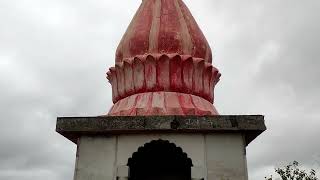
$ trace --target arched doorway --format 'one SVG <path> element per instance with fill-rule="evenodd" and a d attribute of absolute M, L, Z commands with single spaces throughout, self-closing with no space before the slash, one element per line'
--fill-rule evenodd
<path fill-rule="evenodd" d="M 186 153 L 183 152 L 181 148 L 176 146 L 175 144 L 165 140 L 155 140 L 145 144 L 144 146 L 138 148 L 137 152 L 133 153 L 132 157 L 128 159 L 129 173 L 129 180 L 191 180 L 191 173 L 192 159 L 188 158 Z"/>

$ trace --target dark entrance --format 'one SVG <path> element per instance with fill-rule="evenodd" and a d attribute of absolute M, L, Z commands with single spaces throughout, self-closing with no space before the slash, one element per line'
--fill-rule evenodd
<path fill-rule="evenodd" d="M 133 153 L 132 157 L 128 161 L 128 165 L 130 169 L 129 176 L 129 180 L 191 180 L 191 169 L 192 163 L 191 159 L 187 157 L 187 154 L 183 152 L 181 148 L 176 146 L 175 144 L 168 141 L 162 140 L 155 140 L 148 143 L 143 146 L 144 147 L 139 147 L 137 152 Z"/>

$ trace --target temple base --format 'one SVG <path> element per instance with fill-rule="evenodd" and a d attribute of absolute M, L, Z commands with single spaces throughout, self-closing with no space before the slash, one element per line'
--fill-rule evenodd
<path fill-rule="evenodd" d="M 215 115 L 219 115 L 213 104 L 207 100 L 201 97 L 189 94 L 182 93 L 176 92 L 147 92 L 145 93 L 135 94 L 120 100 L 112 107 L 108 115 L 115 116 L 139 116 L 162 115 Z"/>
<path fill-rule="evenodd" d="M 138 168 L 130 166 L 129 161 L 141 162 L 145 152 L 155 152 L 154 155 L 148 157 L 166 156 L 164 151 L 158 149 L 168 147 L 173 148 L 172 153 L 177 153 L 177 157 L 184 156 L 192 162 L 189 175 L 192 180 L 200 179 L 211 180 L 218 179 L 241 180 L 247 180 L 246 153 L 245 149 L 248 144 L 266 129 L 263 116 L 258 115 L 256 116 L 152 116 L 130 117 L 121 116 L 113 117 L 66 117 L 58 118 L 56 131 L 78 145 L 75 175 L 75 180 L 122 179 L 130 179 L 130 173 Z M 158 168 L 159 163 L 156 158 L 154 166 L 150 164 L 150 167 Z M 168 164 L 173 162 L 169 159 Z M 148 151 L 143 149 L 148 147 Z"/>

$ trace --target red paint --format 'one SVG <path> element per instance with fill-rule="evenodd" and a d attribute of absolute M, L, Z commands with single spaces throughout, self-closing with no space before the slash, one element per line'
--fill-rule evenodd
<path fill-rule="evenodd" d="M 114 116 L 124 115 L 129 116 L 157 115 L 217 115 L 218 113 L 212 104 L 200 97 L 192 95 L 175 92 L 174 92 L 149 92 L 130 96 L 119 101 L 115 104 L 113 108 L 109 111 L 109 115 Z M 154 102 L 159 99 L 159 93 L 163 98 L 164 103 L 160 103 Z M 129 100 L 135 103 L 128 103 Z"/>
<path fill-rule="evenodd" d="M 193 91 L 193 72 L 194 74 L 193 58 L 191 57 L 187 57 L 182 63 L 182 71 L 183 85 L 182 92 L 191 94 Z"/>
<path fill-rule="evenodd" d="M 181 0 L 146 0 L 148 1 L 143 1 L 122 39 L 116 51 L 116 62 L 120 62 L 124 59 L 151 53 L 156 54 L 170 54 L 177 53 L 181 55 L 189 55 L 197 58 L 201 58 L 208 62 L 212 61 L 211 49 L 205 37 L 188 9 Z M 194 48 L 188 49 L 183 49 L 183 42 L 185 41 L 184 30 L 191 38 L 191 46 Z M 183 26 L 179 20 L 179 12 L 182 12 L 182 20 L 187 26 L 187 31 Z M 152 27 L 152 23 L 158 18 L 160 18 L 160 25 Z M 157 15 L 153 12 L 157 10 L 161 11 L 159 17 L 152 17 Z M 155 47 L 156 45 L 157 49 L 150 52 L 149 51 L 150 46 Z M 159 33 L 150 34 L 153 27 L 154 31 Z M 156 37 L 149 37 L 151 36 L 158 36 Z M 156 5 L 158 2 L 159 6 Z M 148 41 L 152 40 L 152 42 Z"/>
<path fill-rule="evenodd" d="M 166 91 L 170 90 L 169 86 L 170 82 L 170 78 L 169 63 L 170 60 L 168 56 L 166 55 L 161 55 L 157 63 L 157 82 L 158 90 L 162 91 Z"/>
<path fill-rule="evenodd" d="M 173 91 L 180 92 L 182 89 L 182 66 L 181 68 L 182 62 L 181 57 L 177 55 L 178 56 L 174 56 L 171 60 L 170 58 L 170 89 Z"/>
<path fill-rule="evenodd" d="M 210 102 L 214 102 L 212 98 L 213 88 L 220 77 L 220 73 L 213 66 L 202 59 L 189 57 L 184 57 L 176 54 L 162 55 L 156 55 L 151 54 L 134 59 L 133 61 L 127 60 L 122 63 L 117 64 L 116 68 L 112 72 L 107 74 L 108 79 L 112 79 L 111 84 L 115 81 L 118 88 L 114 88 L 114 99 L 119 100 L 134 94 L 146 92 L 153 92 L 162 91 L 188 93 L 199 96 Z"/>
<path fill-rule="evenodd" d="M 214 88 L 220 77 L 220 73 L 211 63 L 212 59 L 211 50 L 209 45 L 198 25 L 185 5 L 181 0 L 144 0 L 141 5 L 123 37 L 117 49 L 116 56 L 116 66 L 107 73 L 107 77 L 112 86 L 112 94 L 114 105 L 110 110 L 109 115 L 126 115 L 130 116 L 143 115 L 216 115 L 218 113 L 213 105 L 214 97 Z"/>
<path fill-rule="evenodd" d="M 164 53 L 182 53 L 181 36 L 180 29 L 180 25 L 178 17 L 178 13 L 175 6 L 174 1 L 175 0 L 161 0 L 160 26 L 158 44 L 159 42 L 158 48 L 159 52 Z"/>
<path fill-rule="evenodd" d="M 145 76 L 144 70 L 144 66 L 142 61 L 138 58 L 134 58 L 133 65 L 133 81 L 134 89 L 135 93 L 137 93 L 144 92 L 145 86 L 145 79 L 144 74 Z"/>
<path fill-rule="evenodd" d="M 145 76 L 146 82 L 145 80 L 146 86 L 146 91 L 156 91 L 156 84 L 157 86 L 156 77 L 156 62 L 155 57 L 154 57 L 150 55 L 148 56 L 147 57 L 145 63 Z"/>
<path fill-rule="evenodd" d="M 154 0 L 149 0 L 145 2 L 146 4 L 139 14 L 134 22 L 134 29 L 132 29 L 133 33 L 129 40 L 130 55 L 140 55 L 145 53 L 149 48 L 149 37 L 152 21 L 152 8 L 154 4 Z"/>
<path fill-rule="evenodd" d="M 192 55 L 195 57 L 202 58 L 206 58 L 206 55 L 207 51 L 210 51 L 208 59 L 207 58 L 208 62 L 212 62 L 212 59 L 211 50 L 208 44 L 206 39 L 203 34 L 196 22 L 193 18 L 192 15 L 186 6 L 182 1 L 178 1 L 180 7 L 185 19 L 187 19 L 186 21 L 189 32 L 191 36 L 192 41 L 194 45 Z"/>

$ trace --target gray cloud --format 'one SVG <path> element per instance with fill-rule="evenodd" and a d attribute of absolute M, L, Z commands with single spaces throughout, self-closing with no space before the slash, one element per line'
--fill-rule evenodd
<path fill-rule="evenodd" d="M 1 133 L 0 140 L 0 179 L 14 180 L 19 179 L 72 179 L 75 156 L 75 145 L 54 132 L 56 116 L 76 116 L 97 115 L 106 113 L 111 106 L 111 88 L 104 76 L 107 68 L 113 65 L 115 49 L 118 43 L 140 2 L 134 1 L 119 2 L 108 0 L 79 1 L 45 0 L 24 1 L 16 0 L 5 0 L 0 2 L 0 92 Z M 320 2 L 316 0 L 298 1 L 287 0 L 251 1 L 185 0 L 205 34 L 214 52 L 214 63 L 223 74 L 216 91 L 216 105 L 221 114 L 265 114 L 268 130 L 248 146 L 247 153 L 250 179 L 257 180 L 272 172 L 273 167 L 294 160 L 298 160 L 307 167 L 320 168 L 320 145 L 317 141 L 320 114 L 319 109 L 319 57 L 320 25 L 317 21 L 320 17 L 318 12 Z"/>

